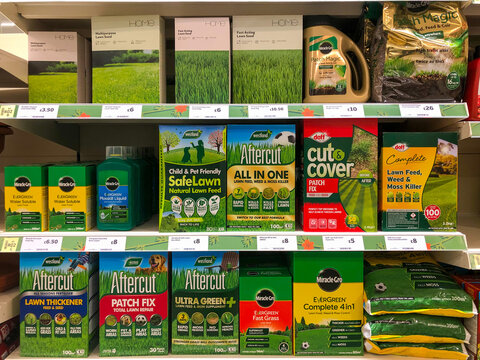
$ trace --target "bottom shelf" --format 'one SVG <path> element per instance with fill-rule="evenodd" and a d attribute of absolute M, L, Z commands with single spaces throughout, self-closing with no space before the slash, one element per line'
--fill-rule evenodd
<path fill-rule="evenodd" d="M 232 355 L 226 356 L 218 355 L 174 355 L 170 354 L 167 356 L 153 356 L 149 357 L 145 356 L 117 357 L 99 357 L 98 346 L 90 355 L 88 359 L 96 360 L 105 359 L 115 360 L 136 359 L 163 358 L 176 358 L 187 359 L 208 358 L 212 358 L 220 360 L 228 360 L 234 358 L 245 358 L 268 359 L 279 359 L 279 356 L 269 356 L 261 355 L 263 356 L 237 355 Z M 358 359 L 360 358 L 373 360 L 404 360 L 408 359 L 408 357 L 388 355 L 378 355 L 367 353 L 362 357 L 356 356 L 321 357 L 302 357 L 305 358 L 313 358 L 325 360 L 337 360 Z M 17 349 L 6 359 L 11 360 L 27 359 L 20 356 L 20 350 Z M 35 357 L 36 360 L 46 360 L 67 359 L 65 358 L 60 358 L 44 357 L 46 358 Z M 410 359 L 417 360 L 428 360 L 426 358 L 415 357 Z M 281 359 L 290 358 L 300 358 L 292 356 L 282 356 Z"/>

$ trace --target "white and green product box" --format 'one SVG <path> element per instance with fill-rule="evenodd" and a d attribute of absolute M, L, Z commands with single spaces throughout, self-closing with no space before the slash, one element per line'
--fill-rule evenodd
<path fill-rule="evenodd" d="M 46 253 L 20 253 L 20 334 L 20 356 L 41 357 L 87 357 L 98 342 L 98 254 L 85 252 L 68 252 Z"/>
<path fill-rule="evenodd" d="M 159 227 L 162 232 L 211 232 L 226 231 L 226 195 L 227 185 L 226 172 L 225 125 L 159 125 L 159 137 L 160 141 L 159 152 Z"/>
<path fill-rule="evenodd" d="M 169 320 L 168 315 L 168 252 L 142 252 L 124 252 L 116 253 L 108 252 L 100 253 L 100 279 L 99 283 L 100 303 L 100 321 L 99 350 L 100 356 L 129 356 L 168 355 Z"/>
<path fill-rule="evenodd" d="M 92 89 L 93 97 L 92 102 L 97 103 L 160 103 L 166 101 L 165 54 L 165 27 L 164 20 L 157 15 L 133 15 L 131 16 L 109 16 L 92 18 L 92 53 L 93 79 Z"/>
<path fill-rule="evenodd" d="M 89 86 L 89 79 L 91 75 L 91 69 L 88 63 L 89 47 L 89 41 L 84 38 L 76 32 L 65 32 L 31 31 L 28 35 L 28 69 L 29 103 L 85 103 L 91 101 L 91 90 Z"/>
<path fill-rule="evenodd" d="M 175 91 L 177 103 L 191 103 L 200 104 L 204 103 L 217 104 L 230 102 L 230 19 L 227 17 L 213 18 L 175 18 Z"/>
<path fill-rule="evenodd" d="M 276 15 L 274 16 L 233 16 L 232 37 L 232 89 L 233 103 L 302 103 L 303 45 L 303 17 L 299 15 Z"/>

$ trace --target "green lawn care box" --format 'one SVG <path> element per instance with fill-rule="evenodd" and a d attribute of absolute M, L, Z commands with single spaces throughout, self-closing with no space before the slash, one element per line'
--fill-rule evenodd
<path fill-rule="evenodd" d="M 226 175 L 225 125 L 159 125 L 160 148 L 159 157 L 159 201 L 160 205 L 159 214 L 159 225 L 160 231 L 173 232 L 183 232 L 188 231 L 199 232 L 211 232 L 226 231 L 226 190 L 227 186 Z"/>
<path fill-rule="evenodd" d="M 100 253 L 100 330 L 99 340 L 100 356 L 131 356 L 168 355 L 168 338 L 169 330 L 168 307 L 168 254 L 164 252 L 137 252 L 107 253 Z"/>
<path fill-rule="evenodd" d="M 4 171 L 5 177 L 5 191 L 4 195 L 6 231 L 46 231 L 48 227 L 47 177 L 47 165 L 18 165 L 16 166 L 6 166 Z"/>
<path fill-rule="evenodd" d="M 303 40 L 303 17 L 299 15 L 276 15 L 274 16 L 233 16 L 232 35 L 232 87 L 233 103 L 302 103 Z"/>
<path fill-rule="evenodd" d="M 89 42 L 76 32 L 64 32 L 32 31 L 28 34 L 28 69 L 29 103 L 81 103 L 90 102 L 91 96 L 91 91 L 88 85 L 91 72 L 86 55 L 89 51 Z"/>
<path fill-rule="evenodd" d="M 43 253 L 20 253 L 20 260 L 20 350 L 21 356 L 40 357 L 87 357 L 98 342 L 98 257 L 97 253 L 73 252 Z"/>
<path fill-rule="evenodd" d="M 240 274 L 240 303 L 239 307 L 240 313 L 240 353 L 244 355 L 291 355 L 293 347 L 292 342 L 292 279 L 289 271 L 286 267 L 270 268 L 246 268 L 242 267 Z"/>
<path fill-rule="evenodd" d="M 239 253 L 235 251 L 221 252 L 217 251 L 209 252 L 187 252 L 172 252 L 172 263 L 171 334 L 171 350 L 173 354 L 238 354 L 239 345 Z"/>
<path fill-rule="evenodd" d="M 48 168 L 48 192 L 49 214 L 49 231 L 87 231 L 96 225 L 96 166 L 93 164 L 80 164 L 73 164 L 53 165 Z"/>
<path fill-rule="evenodd" d="M 363 252 L 296 252 L 291 254 L 291 269 L 293 276 L 294 354 L 298 356 L 316 356 L 363 355 L 363 343 L 361 331 L 363 316 Z"/>
<path fill-rule="evenodd" d="M 175 90 L 177 103 L 189 103 L 200 104 L 204 103 L 217 104 L 230 102 L 230 21 L 228 17 L 213 18 L 175 18 Z"/>
<path fill-rule="evenodd" d="M 134 15 L 130 16 L 116 16 L 92 17 L 92 54 L 93 76 L 92 90 L 94 103 L 161 103 L 166 101 L 165 55 L 164 20 L 157 15 Z"/>

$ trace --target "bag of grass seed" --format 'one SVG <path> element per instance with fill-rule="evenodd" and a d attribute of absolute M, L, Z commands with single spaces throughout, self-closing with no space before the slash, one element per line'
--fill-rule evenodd
<path fill-rule="evenodd" d="M 425 315 L 421 314 L 386 314 L 388 315 L 373 316 L 365 315 L 365 323 L 362 328 L 363 336 L 367 339 L 379 342 L 433 343 L 468 343 L 471 337 L 470 333 L 466 330 L 460 318 Z"/>
<path fill-rule="evenodd" d="M 383 22 L 379 21 L 375 30 L 371 52 L 372 58 L 373 81 L 372 99 L 377 102 L 453 102 L 462 100 L 467 71 L 468 51 L 468 25 L 458 2 L 385 2 L 383 10 Z"/>
<path fill-rule="evenodd" d="M 365 254 L 364 296 L 364 308 L 369 315 L 380 315 L 392 313 L 420 313 L 428 315 L 449 316 L 453 317 L 470 318 L 476 315 L 477 311 L 472 299 L 443 269 L 431 256 L 425 253 L 404 252 L 386 253 L 377 252 Z"/>
<path fill-rule="evenodd" d="M 448 359 L 467 360 L 469 356 L 464 344 L 453 344 L 431 343 L 405 343 L 383 342 L 374 342 L 370 340 L 365 340 L 364 345 L 366 351 L 374 354 L 387 355 L 394 355 L 407 356 L 431 358 Z"/>

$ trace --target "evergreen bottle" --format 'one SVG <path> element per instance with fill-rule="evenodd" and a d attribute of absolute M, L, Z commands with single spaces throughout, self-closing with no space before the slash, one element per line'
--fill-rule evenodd
<path fill-rule="evenodd" d="M 138 167 L 130 159 L 131 148 L 123 146 L 106 146 L 106 160 L 97 166 L 97 226 L 99 230 L 131 230 L 138 224 L 139 204 L 137 195 L 139 173 Z"/>

